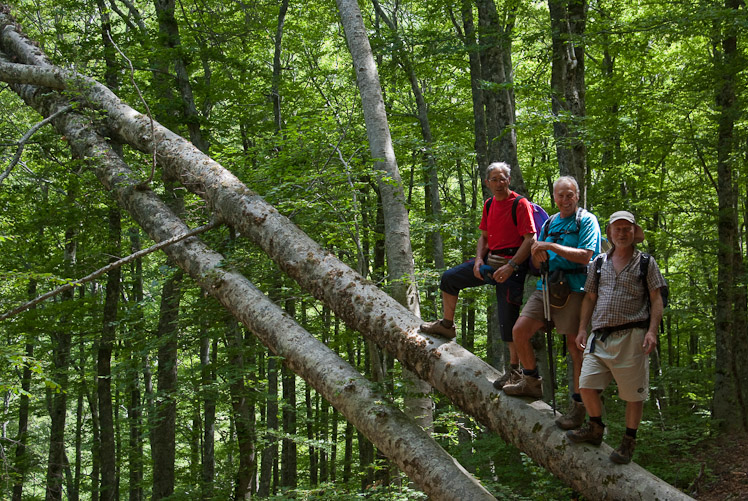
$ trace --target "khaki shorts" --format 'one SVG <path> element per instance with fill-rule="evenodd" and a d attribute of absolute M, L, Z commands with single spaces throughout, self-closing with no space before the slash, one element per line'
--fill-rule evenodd
<path fill-rule="evenodd" d="M 552 323 L 556 328 L 557 332 L 561 334 L 576 335 L 579 329 L 581 304 L 584 297 L 584 292 L 571 292 L 566 304 L 563 308 L 551 307 L 551 315 Z M 521 312 L 520 316 L 525 316 L 541 322 L 545 322 L 542 291 L 535 290 L 530 297 Z"/>
<path fill-rule="evenodd" d="M 594 346 L 594 354 L 589 352 L 594 336 L 589 337 L 584 355 L 579 383 L 579 388 L 604 390 L 614 378 L 618 386 L 620 398 L 625 401 L 645 401 L 648 397 L 649 375 L 649 356 L 645 354 L 642 346 L 646 330 L 642 328 L 636 328 L 612 333 L 606 338 L 605 342 L 595 341 Z"/>

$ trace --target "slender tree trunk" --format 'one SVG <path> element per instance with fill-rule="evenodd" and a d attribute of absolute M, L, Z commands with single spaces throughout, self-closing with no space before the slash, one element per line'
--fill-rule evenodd
<path fill-rule="evenodd" d="M 278 21 L 274 42 L 274 46 L 273 69 L 271 94 L 273 105 L 275 129 L 277 133 L 282 130 L 283 126 L 281 111 L 281 100 L 280 87 L 282 67 L 281 59 L 281 55 L 283 28 L 288 7 L 288 0 L 282 0 L 279 8 Z"/>
<path fill-rule="evenodd" d="M 129 499 L 129 501 L 140 501 L 144 500 L 142 481 L 143 483 L 142 407 L 139 371 L 142 367 L 140 363 L 139 349 L 142 345 L 141 336 L 144 330 L 144 318 L 140 305 L 143 299 L 143 280 L 142 259 L 137 259 L 132 264 L 130 274 L 133 280 L 131 295 L 135 318 L 130 333 L 129 331 L 127 386 L 129 398 L 127 406 L 128 423 L 129 427 L 128 440 Z M 137 252 L 141 249 L 139 232 L 137 227 L 131 227 L 129 233 L 131 254 Z"/>
<path fill-rule="evenodd" d="M 215 433 L 216 407 L 218 395 L 214 387 L 216 383 L 217 343 L 211 336 L 206 320 L 201 341 L 200 357 L 201 361 L 201 393 L 203 397 L 203 429 L 202 452 L 201 493 L 204 500 L 212 499 L 214 494 L 215 468 Z"/>
<path fill-rule="evenodd" d="M 474 144 L 480 179 L 484 179 L 489 161 L 488 157 L 485 106 L 482 83 L 483 78 L 482 73 L 480 53 L 474 24 L 472 0 L 461 0 L 461 16 L 464 28 L 464 43 L 468 51 L 470 72 L 472 104 L 473 108 Z M 487 186 L 483 185 L 483 199 L 491 196 Z"/>
<path fill-rule="evenodd" d="M 738 186 L 734 162 L 734 145 L 733 130 L 740 113 L 735 89 L 736 77 L 742 65 L 738 61 L 737 36 L 733 28 L 727 28 L 725 22 L 725 27 L 717 26 L 718 33 L 724 29 L 724 37 L 714 47 L 716 73 L 719 77 L 716 102 L 719 111 L 718 122 L 718 202 L 719 206 L 718 227 L 718 274 L 716 328 L 716 353 L 717 357 L 714 386 L 713 417 L 722 428 L 731 432 L 748 431 L 748 342 L 746 323 L 745 284 L 738 281 L 743 277 L 743 261 L 738 233 Z M 726 0 L 725 8 L 737 11 L 742 3 L 738 0 Z"/>
<path fill-rule="evenodd" d="M 23 488 L 26 475 L 29 469 L 29 458 L 27 450 L 28 438 L 29 406 L 29 400 L 32 372 L 30 365 L 26 364 L 23 369 L 21 381 L 21 385 L 22 393 L 19 400 L 18 421 L 18 433 L 16 437 L 15 457 L 14 464 L 16 476 L 13 486 L 12 501 L 21 501 L 23 496 Z M 34 345 L 33 340 L 34 332 L 27 333 L 28 338 L 25 347 L 25 353 L 29 360 L 33 359 L 34 355 Z M 32 279 L 29 283 L 28 290 L 28 295 L 31 300 L 37 296 L 37 281 Z"/>
<path fill-rule="evenodd" d="M 53 374 L 54 380 L 60 385 L 60 390 L 53 395 L 50 410 L 50 432 L 46 484 L 46 501 L 62 500 L 63 480 L 63 470 L 65 462 L 65 428 L 67 408 L 68 370 L 70 364 L 71 334 L 67 320 L 64 316 L 58 325 L 53 327 L 51 332 L 52 348 Z M 77 230 L 71 227 L 66 230 L 65 241 L 64 262 L 69 277 L 76 277 L 75 270 L 77 251 Z M 69 206 L 73 207 L 78 191 L 77 181 L 74 176 L 70 181 L 66 197 Z M 62 293 L 62 301 L 73 301 L 75 292 L 71 290 Z"/>
<path fill-rule="evenodd" d="M 107 501 L 118 499 L 116 468 L 116 454 L 112 401 L 111 382 L 112 378 L 111 367 L 112 350 L 116 335 L 117 315 L 120 287 L 120 268 L 118 267 L 108 273 L 105 298 L 102 330 L 98 346 L 98 368 L 97 386 L 100 428 L 99 457 L 101 469 L 100 499 Z M 119 210 L 112 208 L 109 212 L 109 246 L 110 262 L 116 261 L 120 253 L 121 239 L 121 216 Z"/>
<path fill-rule="evenodd" d="M 388 267 L 390 273 L 391 296 L 414 314 L 420 317 L 420 309 L 416 283 L 408 219 L 401 179 L 394 152 L 377 70 L 358 4 L 353 0 L 336 0 L 356 72 L 357 82 L 361 97 L 370 149 L 373 158 L 380 159 L 375 165 L 378 170 L 378 185 L 384 211 L 385 231 L 385 243 Z M 406 402 L 406 413 L 413 418 L 426 430 L 433 427 L 432 402 L 428 395 L 432 387 L 404 369 L 403 376 L 411 386 L 412 396 Z"/>
<path fill-rule="evenodd" d="M 159 40 L 162 46 L 171 50 L 171 62 L 173 63 L 176 77 L 176 86 L 179 90 L 181 98 L 181 105 L 180 114 L 182 118 L 178 121 L 186 124 L 191 142 L 202 152 L 207 153 L 209 146 L 201 129 L 200 118 L 195 103 L 186 63 L 180 54 L 181 42 L 179 32 L 179 26 L 174 16 L 175 0 L 154 0 L 155 9 L 159 23 Z"/>
<path fill-rule="evenodd" d="M 155 407 L 155 418 L 152 442 L 153 474 L 153 500 L 163 499 L 172 495 L 174 491 L 175 473 L 176 398 L 177 384 L 177 345 L 179 310 L 183 277 L 183 270 L 174 270 L 163 285 L 159 321 L 157 329 L 158 349 L 157 387 Z"/>
<path fill-rule="evenodd" d="M 234 498 L 247 500 L 252 498 L 254 478 L 256 472 L 254 418 L 250 416 L 247 392 L 244 383 L 245 372 L 244 345 L 241 329 L 233 318 L 227 317 L 225 329 L 226 333 L 226 341 L 230 365 L 235 371 L 230 379 L 230 385 L 231 401 L 239 451 L 239 462 L 237 466 Z"/>
<path fill-rule="evenodd" d="M 552 36 L 552 60 L 551 97 L 552 111 L 556 119 L 554 126 L 554 134 L 558 162 L 561 175 L 570 175 L 576 179 L 580 188 L 580 206 L 586 207 L 586 177 L 587 173 L 586 148 L 582 135 L 582 121 L 586 115 L 583 36 L 585 32 L 587 8 L 586 0 L 548 0 L 550 13 Z"/>
<path fill-rule="evenodd" d="M 268 444 L 262 452 L 261 470 L 258 493 L 258 497 L 266 497 L 275 492 L 277 481 L 273 481 L 275 476 L 274 472 L 277 471 L 278 445 L 276 436 L 272 432 L 266 435 L 266 443 Z M 278 367 L 277 360 L 273 357 L 267 357 L 267 371 L 266 375 L 267 381 L 266 424 L 266 429 L 277 432 L 279 428 L 278 415 Z"/>
<path fill-rule="evenodd" d="M 488 162 L 503 161 L 511 166 L 512 189 L 526 196 L 527 192 L 518 160 L 515 124 L 515 103 L 513 87 L 513 71 L 511 53 L 512 34 L 518 2 L 511 1 L 506 3 L 504 16 L 505 24 L 501 24 L 494 0 L 477 0 L 480 32 L 480 50 L 481 78 L 492 85 L 482 91 L 485 109 Z"/>
<path fill-rule="evenodd" d="M 282 429 L 285 437 L 294 437 L 297 431 L 296 422 L 296 392 L 295 375 L 289 370 L 284 368 L 282 371 L 283 403 L 282 408 Z M 298 483 L 297 470 L 297 449 L 295 441 L 290 438 L 284 438 L 282 442 L 281 467 L 281 486 L 290 489 L 295 489 Z"/>
<path fill-rule="evenodd" d="M 436 161 L 433 150 L 433 138 L 428 113 L 428 107 L 415 71 L 414 65 L 406 51 L 401 48 L 403 44 L 397 28 L 396 19 L 391 20 L 383 10 L 377 0 L 371 0 L 377 13 L 384 21 L 393 34 L 395 47 L 394 56 L 397 62 L 402 68 L 410 84 L 416 104 L 417 114 L 425 147 L 424 157 L 425 163 L 424 176 L 426 181 L 425 188 L 425 195 L 427 219 L 437 228 L 429 234 L 430 248 L 434 262 L 434 266 L 438 269 L 443 269 L 445 265 L 443 253 L 443 241 L 439 227 L 441 221 L 442 211 L 439 193 L 438 172 Z"/>
<path fill-rule="evenodd" d="M 307 440 L 312 444 L 318 437 L 315 425 L 316 420 L 315 415 L 316 411 L 315 406 L 316 396 L 313 400 L 310 386 L 306 383 L 305 388 L 306 427 L 306 432 Z M 319 482 L 318 469 L 318 449 L 313 445 L 309 445 L 308 449 L 309 461 L 309 482 L 311 486 L 317 486 Z"/>

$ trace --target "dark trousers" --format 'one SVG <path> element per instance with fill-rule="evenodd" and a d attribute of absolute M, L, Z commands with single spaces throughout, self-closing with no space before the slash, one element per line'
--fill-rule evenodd
<path fill-rule="evenodd" d="M 442 291 L 452 295 L 458 296 L 460 291 L 466 288 L 488 285 L 494 285 L 496 290 L 498 315 L 502 340 L 506 342 L 513 342 L 512 333 L 513 327 L 519 316 L 522 302 L 526 271 L 526 267 L 521 267 L 503 283 L 496 283 L 490 275 L 496 270 L 486 265 L 482 266 L 480 270 L 484 278 L 480 280 L 473 275 L 473 268 L 475 259 L 474 258 L 444 272 L 441 278 L 440 287 Z"/>

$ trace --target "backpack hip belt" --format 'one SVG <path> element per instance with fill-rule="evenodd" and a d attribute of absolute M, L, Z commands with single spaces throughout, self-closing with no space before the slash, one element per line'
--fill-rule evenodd
<path fill-rule="evenodd" d="M 509 248 L 491 250 L 490 249 L 489 254 L 493 255 L 497 255 L 514 256 L 519 249 L 519 247 L 513 247 Z"/>
<path fill-rule="evenodd" d="M 605 342 L 609 335 L 616 332 L 637 328 L 647 328 L 649 325 L 649 320 L 639 320 L 641 321 L 630 322 L 616 326 L 597 329 L 593 331 L 594 336 L 590 348 L 590 353 L 594 353 L 595 343 L 596 341 Z"/>

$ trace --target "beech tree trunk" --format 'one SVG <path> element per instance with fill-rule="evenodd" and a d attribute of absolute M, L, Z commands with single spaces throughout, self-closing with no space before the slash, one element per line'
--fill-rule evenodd
<path fill-rule="evenodd" d="M 507 2 L 504 7 L 503 24 L 493 0 L 477 0 L 480 32 L 479 43 L 480 51 L 481 79 L 493 85 L 482 90 L 485 112 L 488 162 L 503 161 L 511 166 L 512 189 L 526 196 L 527 191 L 518 161 L 515 125 L 515 103 L 513 85 L 513 74 L 511 45 L 517 6 L 517 2 Z"/>
<path fill-rule="evenodd" d="M 375 165 L 380 172 L 378 176 L 378 185 L 384 211 L 386 256 L 390 278 L 391 296 L 419 317 L 420 309 L 409 230 L 409 222 L 401 179 L 394 152 L 377 69 L 359 8 L 356 0 L 336 0 L 356 72 L 358 88 L 360 92 L 371 156 L 379 160 Z M 433 403 L 428 394 L 432 387 L 405 368 L 402 373 L 407 382 L 410 395 L 405 399 L 406 413 L 414 419 L 425 429 L 433 428 Z"/>
<path fill-rule="evenodd" d="M 740 283 L 744 270 L 743 255 L 740 249 L 738 214 L 738 188 L 734 179 L 736 175 L 733 132 L 739 107 L 735 87 L 740 66 L 736 32 L 732 28 L 725 31 L 724 37 L 714 51 L 714 67 L 721 78 L 716 97 L 716 104 L 719 111 L 718 122 L 718 215 L 718 279 L 716 325 L 716 363 L 713 405 L 713 418 L 721 423 L 721 427 L 730 432 L 748 432 L 748 336 L 746 330 L 746 285 Z M 737 0 L 725 0 L 725 7 L 737 11 L 742 3 Z"/>
<path fill-rule="evenodd" d="M 101 469 L 100 499 L 108 501 L 118 499 L 119 495 L 117 490 L 115 434 L 113 416 L 111 382 L 111 355 L 116 336 L 117 314 L 120 289 L 120 267 L 108 272 L 106 287 L 102 330 L 98 348 L 98 370 L 97 385 L 100 429 L 99 454 Z M 110 208 L 109 215 L 110 262 L 116 261 L 120 253 L 121 214 L 117 208 Z"/>
<path fill-rule="evenodd" d="M 49 501 L 62 499 L 63 485 L 63 470 L 65 463 L 65 429 L 67 409 L 67 395 L 65 391 L 54 392 L 50 408 L 50 428 L 45 500 Z M 53 326 L 51 334 L 53 367 L 52 372 L 55 381 L 63 388 L 67 388 L 72 335 L 68 328 L 65 316 L 60 319 L 59 325 Z M 68 228 L 65 233 L 65 243 L 64 260 L 66 271 L 70 277 L 76 276 L 74 269 L 76 263 L 77 249 L 77 231 L 73 228 Z M 67 201 L 72 207 L 78 192 L 76 177 L 72 177 L 66 195 Z M 74 294 L 73 289 L 62 293 L 62 301 L 72 301 Z"/>
<path fill-rule="evenodd" d="M 611 448 L 570 444 L 556 425 L 546 403 L 509 397 L 493 388 L 492 382 L 500 373 L 455 343 L 421 334 L 418 330 L 420 319 L 323 249 L 227 171 L 183 139 L 157 125 L 159 159 L 166 172 L 177 176 L 188 189 L 199 194 L 218 215 L 265 250 L 287 274 L 337 313 L 351 327 L 363 333 L 451 399 L 459 407 L 515 445 L 582 494 L 590 499 L 689 499 L 685 495 L 634 464 L 616 465 L 607 460 Z M 196 237 L 168 247 L 166 252 L 198 282 L 255 333 L 362 431 L 434 499 L 480 499 L 489 496 L 467 473 L 429 439 L 417 440 L 421 431 L 394 409 L 376 401 L 382 396 L 367 392 L 370 384 L 312 336 L 299 329 L 241 276 L 220 266 L 222 257 L 203 247 Z M 156 242 L 187 230 L 149 190 L 136 190 L 126 167 L 74 112 L 57 116 L 53 125 L 68 138 L 77 156 L 90 159 L 97 167 L 97 175 Z M 151 151 L 150 121 L 117 100 L 108 90 L 90 80 L 81 91 L 81 98 L 101 104 L 107 111 L 106 120 L 116 135 L 145 152 Z M 6 16 L 0 15 L 0 49 L 11 52 L 27 65 L 34 62 L 48 65 L 38 52 L 16 33 Z M 0 63 L 0 78 L 17 83 L 52 82 L 61 87 L 63 70 L 49 68 L 38 71 Z M 11 86 L 30 105 L 48 117 L 62 102 L 55 94 L 40 94 L 30 85 Z"/>
<path fill-rule="evenodd" d="M 556 119 L 554 126 L 554 134 L 558 162 L 561 175 L 571 175 L 577 180 L 580 190 L 580 206 L 586 207 L 586 176 L 587 172 L 586 155 L 586 148 L 582 135 L 582 120 L 586 114 L 585 95 L 586 91 L 584 75 L 584 54 L 583 37 L 586 25 L 586 17 L 587 5 L 586 0 L 548 0 L 550 13 L 552 37 L 552 55 L 551 97 L 552 111 Z"/>

